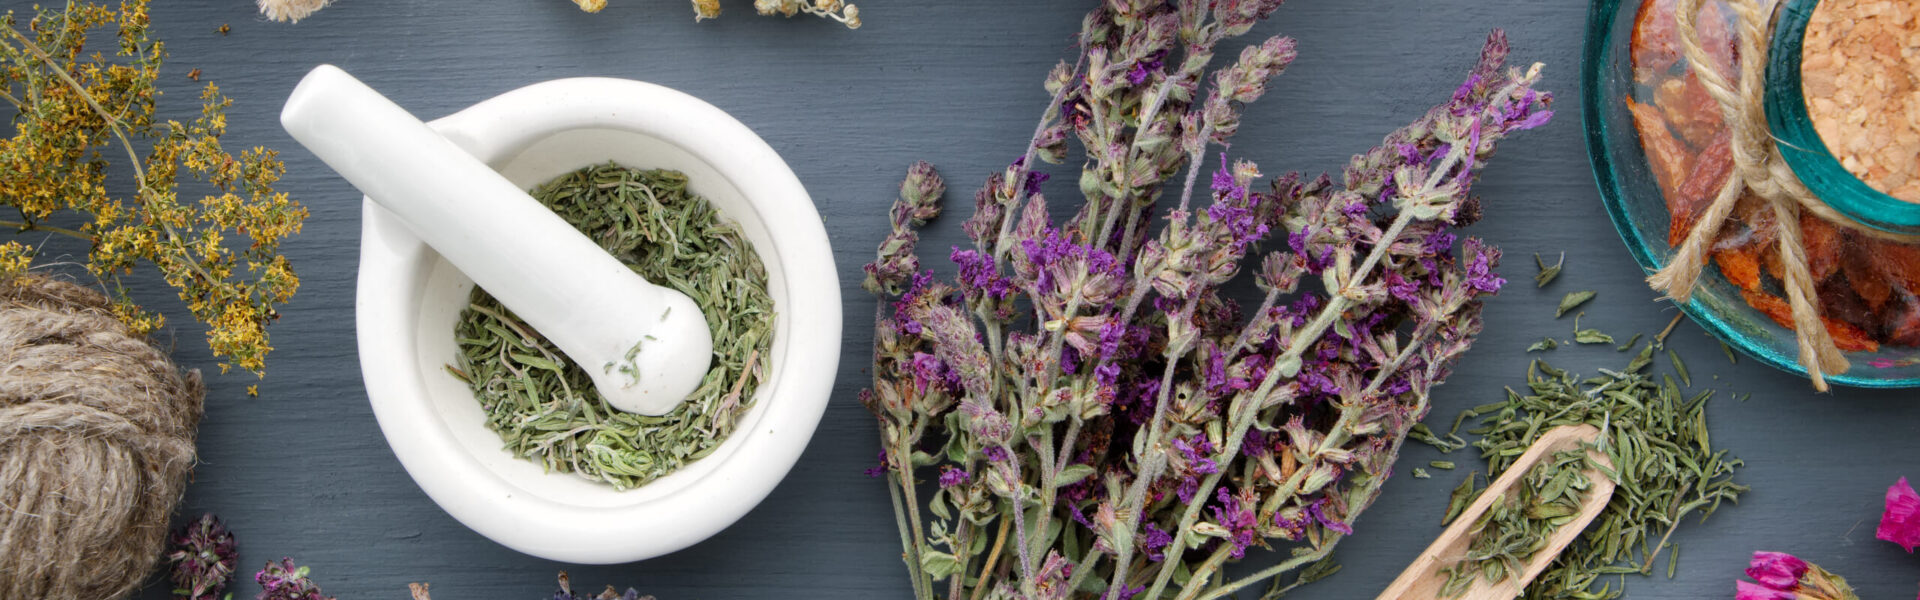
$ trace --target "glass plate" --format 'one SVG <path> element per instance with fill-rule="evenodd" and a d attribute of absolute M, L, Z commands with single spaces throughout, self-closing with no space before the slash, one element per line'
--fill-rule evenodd
<path fill-rule="evenodd" d="M 1614 226 L 1638 263 L 1650 274 L 1668 262 L 1671 252 L 1664 235 L 1669 225 L 1668 212 L 1635 131 L 1625 99 L 1633 94 L 1632 68 L 1628 48 L 1632 28 L 1641 0 L 1593 0 L 1589 12 L 1582 70 L 1582 117 L 1587 136 L 1588 152 L 1600 194 Z M 1746 303 L 1735 286 L 1711 266 L 1702 274 L 1691 301 L 1679 307 L 1719 340 L 1768 365 L 1804 376 L 1807 372 L 1798 364 L 1795 332 L 1780 326 Z M 1882 345 L 1880 351 L 1846 353 L 1853 366 L 1847 373 L 1826 376 L 1833 384 L 1877 388 L 1920 387 L 1920 349 Z"/>

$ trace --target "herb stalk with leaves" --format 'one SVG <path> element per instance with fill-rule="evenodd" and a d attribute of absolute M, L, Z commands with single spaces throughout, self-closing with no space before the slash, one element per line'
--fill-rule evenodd
<path fill-rule="evenodd" d="M 1296 570 L 1295 586 L 1333 571 L 1325 558 L 1378 493 L 1408 432 L 1428 411 L 1427 395 L 1480 330 L 1480 298 L 1499 289 L 1498 250 L 1471 238 L 1457 249 L 1452 229 L 1477 219 L 1480 208 L 1469 187 L 1498 140 L 1547 122 L 1549 95 L 1534 90 L 1539 68 L 1507 69 L 1505 36 L 1495 31 L 1468 77 L 1451 98 L 1349 162 L 1342 181 L 1287 173 L 1256 191 L 1257 166 L 1220 157 L 1201 208 L 1192 201 L 1205 158 L 1240 127 L 1242 111 L 1295 56 L 1293 40 L 1279 36 L 1243 48 L 1230 66 L 1207 70 L 1220 43 L 1245 33 L 1280 7 L 1276 0 L 1226 2 L 1115 0 L 1085 18 L 1075 64 L 1061 63 L 1045 81 L 1053 97 L 1023 156 L 985 183 L 963 228 L 972 245 L 951 250 L 957 281 L 937 282 L 915 255 L 919 227 L 939 214 L 944 181 L 924 162 L 910 169 L 877 260 L 867 267 L 866 288 L 888 298 L 877 317 L 873 387 L 861 397 L 880 422 L 881 456 L 916 597 L 979 598 L 1219 598 Z M 1064 223 L 1053 223 L 1035 160 L 1062 163 L 1075 139 L 1088 155 L 1077 186 L 1084 200 Z M 1222 566 L 1272 542 L 1293 547 L 1290 557 L 1244 578 L 1227 580 Z M 1220 291 L 1252 259 L 1264 298 L 1245 312 Z"/>

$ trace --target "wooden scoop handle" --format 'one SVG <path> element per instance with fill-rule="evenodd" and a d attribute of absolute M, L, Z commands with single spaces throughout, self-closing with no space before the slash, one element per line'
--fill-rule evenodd
<path fill-rule="evenodd" d="M 1378 596 L 1378 600 L 1438 600 L 1447 578 L 1442 571 L 1464 556 L 1473 540 L 1469 534 L 1475 522 L 1498 500 L 1523 483 L 1524 475 L 1542 460 L 1560 452 L 1593 442 L 1602 432 L 1591 425 L 1560 426 L 1543 434 L 1428 547 Z M 1495 583 L 1477 577 L 1456 600 L 1509 600 L 1514 598 L 1566 548 L 1607 505 L 1616 485 L 1596 467 L 1585 472 L 1592 484 L 1575 519 L 1554 532 L 1547 545 L 1528 560 L 1524 571 L 1517 577 L 1509 576 Z M 1604 453 L 1588 450 L 1594 464 L 1611 468 L 1611 463 Z"/>

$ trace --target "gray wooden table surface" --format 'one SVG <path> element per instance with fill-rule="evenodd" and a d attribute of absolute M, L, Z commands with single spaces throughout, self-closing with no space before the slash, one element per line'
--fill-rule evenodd
<path fill-rule="evenodd" d="M 616 0 L 599 15 L 582 14 L 563 0 L 344 0 L 297 26 L 263 22 L 247 0 L 165 0 L 152 8 L 156 28 L 172 55 L 163 110 L 191 110 L 193 66 L 233 98 L 228 144 L 279 148 L 290 170 L 282 185 L 313 210 L 304 233 L 286 246 L 305 284 L 272 331 L 275 347 L 259 399 L 245 396 L 249 376 L 211 376 L 199 465 L 182 513 L 217 512 L 241 535 L 243 574 L 284 555 L 310 566 L 327 591 L 343 599 L 405 598 L 407 582 L 430 581 L 439 600 L 529 600 L 548 597 L 559 569 L 584 586 L 633 586 L 662 598 L 883 598 L 910 594 L 882 485 L 862 475 L 877 448 L 875 429 L 855 397 L 863 382 L 873 301 L 858 289 L 860 269 L 884 230 L 883 212 L 908 161 L 925 158 L 940 166 L 963 201 L 983 177 L 1016 157 L 1046 101 L 1038 81 L 1068 47 L 1089 1 L 977 0 L 958 2 L 866 0 L 858 32 L 816 20 L 754 18 L 746 0 L 726 0 L 731 15 L 695 25 L 683 0 Z M 276 123 L 280 104 L 304 71 L 323 61 L 340 65 L 425 118 L 437 117 L 518 86 L 553 78 L 594 75 L 654 81 L 702 97 L 747 123 L 781 153 L 809 188 L 832 234 L 849 323 L 833 401 L 810 447 L 785 482 L 748 517 L 703 544 L 635 565 L 584 567 L 533 559 L 490 542 L 445 515 L 404 473 L 375 425 L 359 375 L 352 327 L 360 194 L 287 138 Z M 1267 172 L 1332 169 L 1450 93 L 1492 26 L 1510 31 L 1516 60 L 1547 63 L 1547 88 L 1561 93 L 1556 122 L 1505 144 L 1479 186 L 1488 217 L 1472 231 L 1506 248 L 1511 287 L 1491 303 L 1486 331 L 1433 401 L 1442 419 L 1521 383 L 1529 342 L 1570 329 L 1551 312 L 1562 291 L 1599 290 L 1585 323 L 1619 334 L 1659 331 L 1674 310 L 1656 301 L 1601 210 L 1582 145 L 1576 78 L 1586 5 L 1578 0 L 1297 0 L 1254 32 L 1297 36 L 1301 57 L 1249 115 L 1233 153 L 1259 161 Z M 1755 488 L 1742 502 L 1679 532 L 1679 577 L 1629 580 L 1631 598 L 1728 598 L 1752 550 L 1790 551 L 1850 577 L 1867 598 L 1911 598 L 1920 579 L 1920 559 L 1872 538 L 1884 488 L 1901 475 L 1920 476 L 1920 392 L 1844 390 L 1819 397 L 1803 381 L 1746 359 L 1730 366 L 1714 341 L 1688 322 L 1673 337 L 1700 383 L 1753 394 L 1747 402 L 1719 401 L 1710 409 L 1715 441 L 1748 461 L 1737 479 Z M 1436 534 L 1448 491 L 1478 461 L 1461 453 L 1462 469 L 1423 480 L 1397 476 L 1337 553 L 1346 570 L 1297 593 L 1307 598 L 1370 598 Z M 1569 266 L 1553 290 L 1532 290 L 1530 254 L 1564 252 Z M 174 311 L 179 361 L 212 370 L 199 333 Z M 1557 363 L 1587 371 L 1625 363 L 1618 353 L 1560 351 Z M 924 246 L 937 257 L 960 236 L 953 219 L 937 226 Z M 171 295 L 148 278 L 137 291 L 165 308 Z M 1400 470 L 1437 458 L 1430 448 L 1412 447 Z M 235 597 L 252 597 L 258 587 L 243 581 Z M 28 0 L 2 0 L 0 7 L 25 9 Z M 166 597 L 155 584 L 141 598 Z"/>

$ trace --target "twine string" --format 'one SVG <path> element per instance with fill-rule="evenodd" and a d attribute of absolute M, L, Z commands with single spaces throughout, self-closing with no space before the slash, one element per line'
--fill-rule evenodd
<path fill-rule="evenodd" d="M 122 598 L 138 589 L 163 551 L 167 524 L 195 460 L 194 432 L 202 413 L 202 386 L 197 374 L 183 374 L 165 354 L 113 317 L 111 302 L 96 291 L 68 282 L 27 275 L 0 280 L 0 599 L 95 600 Z"/>

